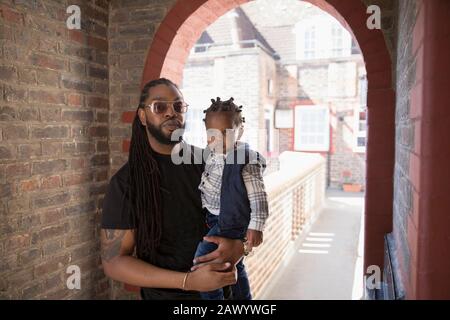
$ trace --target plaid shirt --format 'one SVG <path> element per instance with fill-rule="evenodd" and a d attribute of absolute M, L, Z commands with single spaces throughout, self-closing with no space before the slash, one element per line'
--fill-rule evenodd
<path fill-rule="evenodd" d="M 266 167 L 266 160 L 259 154 L 259 160 L 249 163 L 243 167 L 242 174 L 243 179 L 247 192 L 251 210 L 251 217 L 248 229 L 263 231 L 266 220 L 268 216 L 268 203 L 263 178 L 263 173 Z M 206 160 L 205 169 L 202 175 L 201 181 L 199 188 L 202 192 L 201 196 L 202 202 L 202 206 L 207 208 L 213 214 L 218 215 L 220 212 L 220 199 L 222 176 L 224 168 L 225 160 L 226 155 L 211 152 Z M 256 159 L 256 151 L 249 150 L 254 155 L 253 159 Z"/>

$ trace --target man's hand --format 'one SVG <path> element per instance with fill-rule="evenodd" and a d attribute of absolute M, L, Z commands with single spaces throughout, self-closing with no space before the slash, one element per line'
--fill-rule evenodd
<path fill-rule="evenodd" d="M 229 262 L 233 266 L 237 264 L 243 256 L 244 252 L 243 242 L 239 239 L 231 239 L 215 236 L 207 236 L 203 238 L 205 241 L 212 242 L 218 245 L 218 248 L 212 252 L 203 256 L 197 257 L 193 260 L 195 265 L 190 270 L 195 270 L 204 265 L 214 263 L 220 263 Z"/>
<path fill-rule="evenodd" d="M 236 268 L 229 263 L 223 263 L 221 264 L 211 264 L 207 265 L 203 268 L 200 268 L 190 273 L 186 279 L 185 290 L 191 290 L 203 292 L 215 290 L 222 287 L 235 284 L 237 280 L 237 272 Z"/>
<path fill-rule="evenodd" d="M 256 230 L 248 229 L 247 232 L 246 236 L 247 238 L 247 242 L 250 248 L 257 247 L 263 242 L 263 232 Z"/>
<path fill-rule="evenodd" d="M 134 230 L 101 229 L 101 255 L 103 267 L 105 274 L 112 279 L 132 285 L 141 287 L 158 288 L 181 288 L 185 274 L 180 272 L 161 268 L 148 263 L 133 256 L 135 246 L 134 235 Z M 236 268 L 232 263 L 228 263 L 210 264 L 188 275 L 185 284 L 184 290 L 207 291 L 214 290 L 229 285 L 236 284 L 237 272 Z M 228 246 L 228 250 L 233 250 Z"/>

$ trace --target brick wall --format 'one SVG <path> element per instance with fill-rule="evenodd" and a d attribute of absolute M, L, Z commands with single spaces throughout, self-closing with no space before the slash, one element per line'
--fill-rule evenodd
<path fill-rule="evenodd" d="M 106 297 L 108 293 L 108 284 L 99 265 L 98 219 L 103 197 L 108 180 L 109 158 L 108 137 L 108 70 L 107 66 L 108 44 L 107 40 L 108 6 L 106 1 L 98 0 L 69 2 L 80 5 L 83 17 L 82 31 L 69 31 L 66 27 L 68 1 L 17 1 L 1 1 L 0 8 L 0 191 L 0 298 L 83 298 Z M 82 290 L 67 290 L 65 285 L 67 276 L 65 268 L 69 265 L 77 265 L 81 268 Z"/>
<path fill-rule="evenodd" d="M 353 152 L 352 145 L 348 145 L 350 137 L 345 137 L 352 132 L 349 130 L 353 130 L 353 116 L 346 122 L 337 120 L 336 127 L 332 129 L 333 152 L 329 155 L 330 159 L 330 169 L 329 176 L 330 186 L 334 188 L 341 188 L 344 183 L 348 183 L 359 184 L 363 186 L 365 185 L 365 153 L 357 152 Z"/>
<path fill-rule="evenodd" d="M 344 183 L 351 183 L 365 185 L 365 152 L 356 152 L 354 148 L 355 138 L 355 123 L 359 108 L 360 101 L 359 100 L 361 94 L 359 91 L 355 97 L 350 97 L 333 101 L 330 103 L 331 121 L 331 151 L 328 156 L 330 159 L 330 168 L 329 176 L 330 186 L 334 187 L 341 188 Z M 355 83 L 348 83 L 349 87 L 355 85 Z M 359 82 L 358 80 L 356 86 L 359 87 Z"/>
<path fill-rule="evenodd" d="M 450 53 L 450 28 L 448 24 L 450 17 L 450 3 L 446 1 L 399 1 L 398 42 L 402 44 L 397 53 L 396 145 L 394 184 L 394 227 L 388 242 L 392 250 L 395 280 L 398 296 L 410 299 L 448 299 L 450 280 L 450 254 L 448 249 L 450 221 L 449 214 L 448 182 L 450 178 L 448 173 L 449 141 L 442 138 L 449 135 L 449 118 L 448 101 L 450 97 L 448 90 L 450 67 L 448 57 Z"/>
<path fill-rule="evenodd" d="M 410 105 L 409 94 L 414 83 L 416 68 L 415 57 L 412 51 L 412 36 L 417 14 L 417 7 L 415 1 L 399 1 L 398 41 L 404 44 L 398 49 L 397 56 L 397 85 L 396 89 L 397 93 L 396 100 L 396 147 L 394 181 L 394 204 L 393 208 L 394 230 L 395 244 L 397 255 L 394 256 L 394 263 L 398 268 L 401 264 L 404 273 L 399 273 L 399 269 L 395 269 L 398 282 L 397 294 L 403 297 L 405 293 L 404 282 L 410 281 L 406 278 L 410 271 L 410 258 L 411 254 L 407 238 L 408 225 L 410 218 L 410 213 L 412 206 L 412 187 L 409 175 L 410 156 L 414 148 L 414 123 L 410 116 Z"/>
<path fill-rule="evenodd" d="M 171 0 L 163 0 L 159 1 L 151 0 L 132 0 L 128 1 L 122 0 L 111 0 L 110 4 L 109 29 L 109 64 L 110 76 L 109 80 L 110 116 L 111 133 L 109 142 L 111 162 L 111 170 L 110 175 L 114 174 L 120 166 L 127 161 L 127 145 L 126 141 L 131 137 L 131 125 L 139 100 L 140 88 L 143 69 L 148 49 L 155 32 L 163 18 L 175 1 Z"/>

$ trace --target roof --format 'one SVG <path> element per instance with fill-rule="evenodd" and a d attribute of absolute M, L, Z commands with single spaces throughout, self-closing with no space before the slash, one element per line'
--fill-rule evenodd
<path fill-rule="evenodd" d="M 254 25 L 247 15 L 242 9 L 241 7 L 237 7 L 219 18 L 204 31 L 196 44 L 201 44 L 214 43 L 218 44 L 222 43 L 229 44 L 233 44 L 233 32 L 237 32 L 237 41 L 246 41 L 257 40 L 269 53 L 273 54 L 277 53 L 275 51 L 269 43 Z"/>
<path fill-rule="evenodd" d="M 261 32 L 272 46 L 278 54 L 283 61 L 290 61 L 296 59 L 296 37 L 294 31 L 295 26 L 291 25 L 283 25 L 285 26 L 271 27 L 264 27 L 260 28 Z"/>

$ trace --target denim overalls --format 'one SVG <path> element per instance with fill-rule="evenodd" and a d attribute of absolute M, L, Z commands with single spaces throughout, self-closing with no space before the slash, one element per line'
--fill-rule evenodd
<path fill-rule="evenodd" d="M 206 222 L 209 229 L 207 236 L 219 236 L 234 239 L 242 239 L 246 236 L 246 232 L 250 221 L 250 213 L 251 211 L 246 188 L 242 176 L 242 168 L 250 162 L 249 147 L 246 143 L 227 153 L 222 177 L 220 201 L 220 215 L 211 214 L 206 208 L 202 209 L 206 212 Z M 237 283 L 231 287 L 234 300 L 252 300 L 247 274 L 242 260 L 236 265 L 237 271 Z M 217 247 L 217 244 L 205 241 L 201 241 L 198 246 L 195 256 L 197 257 L 214 251 Z M 223 289 L 218 289 L 213 291 L 200 293 L 203 299 L 212 300 L 219 300 L 224 299 Z"/>

